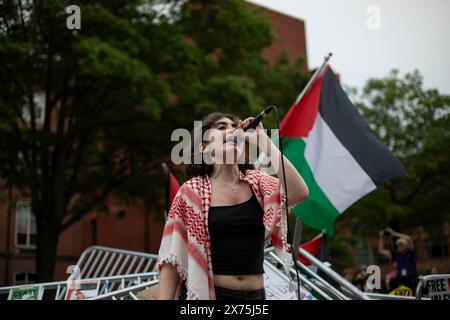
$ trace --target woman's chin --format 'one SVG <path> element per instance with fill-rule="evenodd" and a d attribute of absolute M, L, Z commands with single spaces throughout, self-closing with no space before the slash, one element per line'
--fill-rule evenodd
<path fill-rule="evenodd" d="M 224 154 L 223 152 L 224 158 L 224 163 L 227 164 L 236 164 L 239 154 L 237 147 L 232 147 L 224 149 Z"/>
<path fill-rule="evenodd" d="M 223 153 L 228 155 L 234 153 L 236 153 L 239 149 L 237 145 L 235 144 L 229 143 L 227 143 L 223 145 Z"/>

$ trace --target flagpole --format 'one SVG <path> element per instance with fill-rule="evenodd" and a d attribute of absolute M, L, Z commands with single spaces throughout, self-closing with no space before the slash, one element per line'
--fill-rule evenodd
<path fill-rule="evenodd" d="M 301 99 L 306 93 L 310 88 L 312 84 L 319 74 L 321 74 L 322 71 L 325 66 L 328 62 L 332 55 L 331 51 L 329 54 L 324 57 L 324 60 L 321 66 L 317 69 L 304 88 L 301 92 L 297 97 L 295 101 L 294 106 L 296 106 Z"/>
<path fill-rule="evenodd" d="M 301 92 L 297 97 L 295 101 L 294 106 L 295 107 L 301 99 L 306 93 L 310 88 L 312 84 L 314 81 L 323 70 L 325 66 L 328 62 L 332 55 L 331 51 L 330 53 L 324 57 L 324 60 L 322 64 L 315 72 Z M 255 165 L 258 169 L 262 163 L 267 163 L 267 157 L 265 153 L 261 153 L 258 157 L 259 158 L 255 161 Z M 264 170 L 271 175 L 275 173 L 270 171 L 270 165 Z"/>
<path fill-rule="evenodd" d="M 298 218 L 296 218 L 295 221 L 294 238 L 292 251 L 293 250 L 295 254 L 296 259 L 298 257 L 299 253 L 299 246 L 301 241 L 302 231 L 302 227 L 303 223 L 302 219 Z"/>
<path fill-rule="evenodd" d="M 324 57 L 324 60 L 321 66 L 315 71 L 313 75 L 308 82 L 296 99 L 294 104 L 294 108 L 310 88 L 315 79 L 319 76 L 330 59 L 332 55 L 331 51 L 330 53 Z M 298 243 L 294 246 L 293 250 L 298 252 L 298 245 L 299 245 L 301 241 L 302 221 L 300 218 L 296 218 L 296 221 L 294 233 L 294 238 Z"/>
<path fill-rule="evenodd" d="M 294 107 L 298 105 L 299 102 L 310 88 L 312 84 L 316 79 L 322 72 L 324 68 L 330 59 L 332 55 L 331 51 L 325 56 L 322 64 L 315 72 L 301 92 L 297 97 L 294 104 Z M 299 252 L 299 247 L 301 243 L 301 239 L 303 226 L 303 220 L 299 218 L 295 218 L 294 240 L 292 244 L 293 248 L 291 248 L 295 254 L 295 259 L 297 259 Z M 295 265 L 298 261 L 294 261 Z"/>

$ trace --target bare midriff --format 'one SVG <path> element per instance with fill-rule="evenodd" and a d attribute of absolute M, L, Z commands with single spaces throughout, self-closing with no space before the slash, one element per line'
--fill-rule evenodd
<path fill-rule="evenodd" d="M 254 275 L 214 275 L 214 281 L 215 285 L 221 287 L 233 290 L 256 290 L 260 289 L 264 287 L 264 278 L 263 274 L 256 274 Z"/>

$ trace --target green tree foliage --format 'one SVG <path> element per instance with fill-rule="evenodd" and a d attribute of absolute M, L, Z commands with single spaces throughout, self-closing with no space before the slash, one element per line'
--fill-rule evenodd
<path fill-rule="evenodd" d="M 171 149 L 170 136 L 173 129 L 181 127 L 192 128 L 194 120 L 203 118 L 206 113 L 217 110 L 248 116 L 268 104 L 281 104 L 286 110 L 306 81 L 298 68 L 282 58 L 273 68 L 261 57 L 262 50 L 270 44 L 272 39 L 270 23 L 241 0 L 213 1 L 155 1 L 148 0 L 76 1 L 81 10 L 81 30 L 68 30 L 66 8 L 71 2 L 62 0 L 36 1 L 1 1 L 0 14 L 0 180 L 4 188 L 12 188 L 30 196 L 38 230 L 36 270 L 39 282 L 53 278 L 55 255 L 60 233 L 87 213 L 105 207 L 106 200 L 112 195 L 130 202 L 142 200 L 150 207 L 156 207 L 162 191 L 161 159 L 167 159 Z M 41 94 L 45 102 L 45 121 L 40 122 L 36 113 L 36 100 Z"/>

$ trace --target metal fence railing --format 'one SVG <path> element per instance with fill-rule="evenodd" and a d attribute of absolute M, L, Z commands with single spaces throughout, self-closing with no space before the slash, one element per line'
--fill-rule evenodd
<path fill-rule="evenodd" d="M 450 293 L 447 289 L 450 289 L 450 274 L 433 274 L 435 275 L 420 276 L 419 279 L 418 284 L 416 288 L 415 297 L 417 299 L 423 299 L 423 293 L 424 289 L 428 289 L 429 293 L 427 294 L 429 295 L 428 299 L 438 299 L 436 300 L 443 299 L 450 300 Z"/>
<path fill-rule="evenodd" d="M 83 252 L 75 265 L 79 268 L 79 280 L 99 281 L 99 287 L 98 294 L 103 295 L 112 292 L 121 290 L 157 279 L 160 276 L 156 269 L 157 255 L 140 252 L 100 246 L 90 246 Z M 0 287 L 0 299 L 7 299 L 10 291 L 16 289 L 26 288 L 31 286 L 43 288 L 43 294 L 41 299 L 50 299 L 61 300 L 66 298 L 68 280 L 59 281 L 16 286 Z"/>
<path fill-rule="evenodd" d="M 150 281 L 125 288 L 120 289 L 115 291 L 105 293 L 89 299 L 90 300 L 141 300 L 137 297 L 137 293 L 159 283 L 159 279 L 155 279 Z"/>
<path fill-rule="evenodd" d="M 116 291 L 158 279 L 159 275 L 157 272 L 147 272 L 149 273 L 144 273 L 128 275 L 121 275 L 83 279 L 84 280 L 88 280 L 92 282 L 99 282 L 99 289 L 98 294 L 100 295 Z M 44 293 L 42 298 L 48 300 L 64 300 L 67 293 L 68 281 L 58 281 L 54 282 L 32 284 L 32 286 L 42 286 Z M 7 299 L 11 289 L 17 289 L 29 287 L 31 285 L 24 285 L 20 286 L 0 287 L 0 299 L 3 300 Z"/>
<path fill-rule="evenodd" d="M 369 300 L 370 298 L 363 292 L 328 266 L 314 256 L 310 253 L 302 248 L 299 248 L 299 253 L 307 259 L 321 271 L 338 284 L 341 288 L 346 290 L 351 296 L 350 298 L 364 300 Z"/>
<path fill-rule="evenodd" d="M 76 264 L 81 269 L 81 278 L 91 278 L 109 276 L 151 272 L 156 270 L 157 255 L 134 251 L 98 246 L 91 246 L 84 251 Z"/>
<path fill-rule="evenodd" d="M 129 299 L 139 300 L 138 296 L 139 292 L 157 284 L 159 280 L 159 273 L 157 269 L 157 255 L 120 249 L 97 246 L 93 246 L 86 249 L 81 255 L 76 264 L 80 271 L 80 279 L 99 283 L 97 296 L 88 298 L 91 300 L 125 300 Z M 397 300 L 430 299 L 423 296 L 423 290 L 429 287 L 430 281 L 440 280 L 450 281 L 450 274 L 434 275 L 420 277 L 415 297 L 398 296 L 385 294 L 363 292 L 331 268 L 328 264 L 321 261 L 302 248 L 298 252 L 311 262 L 321 273 L 316 273 L 299 261 L 296 262 L 299 267 L 299 278 L 301 285 L 301 292 L 311 294 L 317 299 L 330 300 L 351 300 L 355 299 L 366 300 Z M 66 280 L 32 285 L 42 287 L 44 293 L 41 299 L 48 299 L 61 300 L 66 298 L 67 293 L 68 281 Z M 275 274 L 279 281 L 289 283 L 289 278 L 285 273 L 284 268 L 280 268 L 282 261 L 275 253 L 273 247 L 265 249 L 265 269 Z M 31 285 L 16 286 L 0 287 L 0 300 L 7 299 L 10 290 L 24 288 Z M 292 267 L 290 271 L 292 277 L 296 278 L 296 270 Z"/>
<path fill-rule="evenodd" d="M 315 257 L 305 250 L 300 248 L 299 254 L 301 254 L 326 275 L 328 279 L 326 279 L 311 270 L 299 261 L 296 263 L 300 267 L 300 271 L 317 287 L 318 287 L 330 297 L 334 300 L 348 300 L 353 299 L 376 300 L 412 300 L 416 299 L 429 300 L 431 298 L 422 296 L 422 292 L 429 284 L 429 280 L 439 280 L 450 281 L 450 274 L 445 274 L 425 276 L 419 278 L 419 283 L 416 290 L 416 297 L 377 293 L 365 292 L 356 287 L 337 273 L 326 264 Z M 281 259 L 278 258 L 274 252 L 273 247 L 266 249 L 266 259 L 274 263 L 276 262 L 281 263 Z M 314 290 L 314 288 L 310 287 L 308 282 L 304 283 L 304 278 L 300 277 L 301 285 L 309 286 L 310 289 Z M 290 272 L 294 277 L 296 273 L 294 268 L 291 268 Z M 323 297 L 323 293 L 315 290 L 315 294 Z M 330 283 L 331 279 L 334 285 Z"/>
<path fill-rule="evenodd" d="M 305 276 L 300 273 L 299 276 L 300 281 L 301 285 L 300 287 L 303 288 L 303 287 L 307 289 L 308 291 L 313 292 L 321 299 L 328 300 L 333 300 L 333 298 L 321 288 Z M 280 258 L 273 252 L 273 248 L 269 248 L 266 252 L 266 261 L 268 261 L 274 264 L 278 263 L 282 264 L 282 262 Z M 280 270 L 278 271 L 283 272 L 284 277 L 286 281 L 289 281 L 288 275 L 284 274 L 284 267 L 283 269 L 282 267 L 283 271 Z M 296 275 L 295 270 L 293 269 L 292 268 L 294 278 Z"/>

